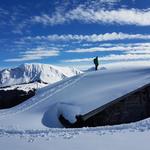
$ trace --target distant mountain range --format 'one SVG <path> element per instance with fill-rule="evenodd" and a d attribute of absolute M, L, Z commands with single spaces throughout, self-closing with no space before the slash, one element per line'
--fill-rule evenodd
<path fill-rule="evenodd" d="M 15 106 L 28 99 L 35 95 L 35 90 L 47 86 L 51 84 L 69 77 L 77 75 L 81 73 L 83 73 L 79 70 L 74 68 L 65 67 L 61 67 L 45 64 L 34 63 L 30 64 L 23 64 L 15 68 L 5 69 L 1 70 L 0 73 L 0 109 L 9 108 Z"/>
<path fill-rule="evenodd" d="M 27 64 L 23 64 L 15 68 L 4 69 L 0 71 L 0 87 L 6 87 L 14 85 L 29 84 L 37 82 L 40 83 L 47 84 L 51 84 L 66 78 L 69 77 L 83 73 L 79 70 L 74 68 L 55 66 L 47 64 L 33 63 L 29 64 L 25 63 Z"/>

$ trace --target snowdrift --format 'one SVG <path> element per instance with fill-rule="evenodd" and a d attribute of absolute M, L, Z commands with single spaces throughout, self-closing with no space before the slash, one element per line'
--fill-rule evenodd
<path fill-rule="evenodd" d="M 64 114 L 62 115 L 71 122 L 76 122 L 76 115 L 81 114 L 85 114 L 92 110 L 104 105 L 119 97 L 120 97 L 140 87 L 150 83 L 150 67 L 129 67 L 131 68 L 108 69 L 90 72 L 78 75 L 58 82 L 51 85 L 38 90 L 35 96 L 27 101 L 13 108 L 6 110 L 0 111 L 0 126 L 10 127 L 16 127 L 20 129 L 41 129 L 49 127 L 63 127 L 58 118 L 59 118 L 60 114 Z"/>

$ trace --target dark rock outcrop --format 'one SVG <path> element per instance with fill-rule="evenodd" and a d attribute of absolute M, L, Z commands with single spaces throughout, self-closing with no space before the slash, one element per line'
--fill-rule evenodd
<path fill-rule="evenodd" d="M 1 89 L 0 92 L 0 109 L 10 108 L 17 105 L 26 100 L 30 98 L 35 95 L 35 91 L 34 89 L 32 90 L 27 91 L 29 92 L 25 91 L 16 89 L 10 90 L 5 90 Z"/>

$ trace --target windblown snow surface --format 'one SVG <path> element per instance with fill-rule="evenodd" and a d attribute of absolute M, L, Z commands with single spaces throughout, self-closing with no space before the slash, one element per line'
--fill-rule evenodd
<path fill-rule="evenodd" d="M 98 149 L 107 150 L 109 149 L 114 150 L 124 150 L 128 149 L 145 150 L 149 150 L 150 145 L 149 141 L 150 137 L 150 118 L 138 122 L 113 126 L 109 126 L 92 128 L 70 129 L 64 129 L 58 119 L 59 114 L 63 114 L 68 119 L 72 122 L 75 122 L 75 115 L 80 114 L 84 114 L 117 98 L 150 82 L 150 66 L 146 64 L 137 67 L 130 65 L 130 67 L 123 66 L 119 67 L 106 65 L 105 69 L 97 71 L 92 71 L 69 78 L 38 90 L 35 96 L 17 106 L 10 109 L 0 110 L 0 149 L 10 150 L 15 149 L 15 150 L 38 149 L 36 150 L 45 149 L 65 149 L 71 150 L 82 149 L 89 150 L 87 149 L 100 150 Z"/>

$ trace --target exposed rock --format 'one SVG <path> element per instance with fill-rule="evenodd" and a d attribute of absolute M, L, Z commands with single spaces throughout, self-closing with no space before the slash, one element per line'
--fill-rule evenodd
<path fill-rule="evenodd" d="M 35 95 L 35 90 L 29 90 L 28 92 L 26 91 L 15 89 L 13 90 L 0 90 L 0 109 L 9 108 L 10 108 L 17 105 L 18 104 L 19 104 L 24 101 L 30 98 Z"/>

